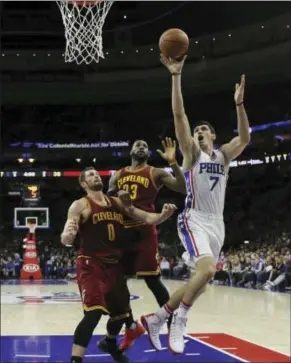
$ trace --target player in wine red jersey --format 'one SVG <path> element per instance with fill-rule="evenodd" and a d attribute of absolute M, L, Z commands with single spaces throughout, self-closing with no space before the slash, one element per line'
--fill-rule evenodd
<path fill-rule="evenodd" d="M 164 152 L 158 149 L 158 152 L 169 164 L 173 170 L 175 176 L 162 169 L 148 165 L 149 152 L 148 145 L 145 141 L 141 140 L 134 141 L 131 151 L 131 165 L 116 172 L 110 179 L 108 194 L 113 196 L 118 191 L 127 191 L 130 195 L 133 205 L 145 211 L 151 212 L 155 212 L 155 200 L 160 189 L 165 186 L 175 191 L 180 192 L 185 194 L 186 189 L 184 176 L 176 160 L 176 142 L 167 137 L 163 143 Z M 162 306 L 169 300 L 169 294 L 166 288 L 160 280 L 160 273 L 158 257 L 158 243 L 157 230 L 155 226 L 149 226 L 140 220 L 138 221 L 127 216 L 124 221 L 124 225 L 126 232 L 127 239 L 126 252 L 121 261 L 124 267 L 126 276 L 135 275 L 144 277 L 145 282 L 154 295 L 159 305 Z M 126 350 L 131 344 L 134 339 L 144 333 L 143 327 L 132 319 L 128 319 L 126 323 L 126 330 L 123 341 L 120 347 Z"/>
<path fill-rule="evenodd" d="M 107 336 L 99 342 L 99 348 L 111 354 L 114 360 L 118 362 L 128 362 L 127 358 L 117 345 L 116 338 L 120 331 L 125 319 L 130 315 L 129 294 L 123 272 L 123 267 L 119 262 L 123 252 L 123 241 L 124 217 L 129 216 L 150 225 L 161 223 L 172 215 L 176 207 L 171 204 L 165 204 L 160 214 L 145 212 L 133 206 L 127 192 L 120 192 L 120 198 L 108 197 L 102 193 L 103 184 L 100 177 L 94 168 L 87 168 L 81 174 L 79 181 L 83 189 L 87 192 L 87 196 L 74 202 L 69 208 L 68 217 L 60 241 L 65 245 L 71 245 L 79 231 L 81 243 L 77 259 L 77 280 L 83 303 L 84 315 L 75 332 L 71 363 L 81 363 L 94 330 L 103 314 L 109 314 L 110 318 L 107 325 Z"/>

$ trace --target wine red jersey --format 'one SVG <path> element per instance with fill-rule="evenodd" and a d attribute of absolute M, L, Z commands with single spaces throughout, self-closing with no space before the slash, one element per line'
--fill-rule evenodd
<path fill-rule="evenodd" d="M 154 180 L 153 175 L 153 171 L 154 167 L 147 165 L 139 169 L 133 171 L 128 167 L 123 168 L 117 172 L 117 187 L 118 191 L 123 190 L 129 192 L 134 206 L 142 210 L 149 212 L 155 212 L 155 205 L 154 205 L 159 189 Z M 135 221 L 128 217 L 124 217 L 124 224 L 125 228 L 134 227 L 142 225 L 143 223 L 139 221 Z"/>
<path fill-rule="evenodd" d="M 79 255 L 108 259 L 117 260 L 121 257 L 121 245 L 124 228 L 123 214 L 120 207 L 115 198 L 105 196 L 106 201 L 106 205 L 104 205 L 95 201 L 89 197 L 85 197 L 90 211 L 88 217 L 84 220 L 80 220 L 79 229 L 81 244 L 80 243 Z"/>

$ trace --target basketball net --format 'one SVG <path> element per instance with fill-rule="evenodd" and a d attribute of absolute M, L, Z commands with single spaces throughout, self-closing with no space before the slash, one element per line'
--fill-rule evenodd
<path fill-rule="evenodd" d="M 34 234 L 35 232 L 36 227 L 36 223 L 30 222 L 29 223 L 28 221 L 27 226 L 29 230 L 29 232 Z"/>
<path fill-rule="evenodd" d="M 66 0 L 57 0 L 57 3 L 60 9 L 64 26 L 66 42 L 65 55 L 65 62 L 70 63 L 75 61 L 78 65 L 83 63 L 88 64 L 94 62 L 98 63 L 100 57 L 104 59 L 103 48 L 102 30 L 107 15 L 114 1 L 108 0 L 92 0 L 88 1 Z"/>

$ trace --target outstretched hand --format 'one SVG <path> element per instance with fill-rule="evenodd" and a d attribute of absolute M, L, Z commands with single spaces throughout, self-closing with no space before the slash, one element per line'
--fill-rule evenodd
<path fill-rule="evenodd" d="M 241 77 L 241 80 L 240 85 L 238 82 L 235 86 L 235 92 L 234 99 L 236 103 L 236 105 L 242 104 L 244 102 L 244 98 L 245 82 L 245 76 L 244 73 Z"/>
<path fill-rule="evenodd" d="M 182 59 L 178 60 L 176 60 L 172 58 L 167 58 L 165 55 L 161 54 L 160 57 L 161 62 L 167 67 L 171 74 L 180 73 L 182 72 L 182 69 L 185 61 L 187 57 L 187 55 L 183 56 Z"/>
<path fill-rule="evenodd" d="M 176 141 L 168 137 L 166 137 L 165 140 L 162 140 L 162 144 L 164 151 L 162 151 L 159 149 L 157 150 L 158 154 L 170 164 L 176 161 Z"/>

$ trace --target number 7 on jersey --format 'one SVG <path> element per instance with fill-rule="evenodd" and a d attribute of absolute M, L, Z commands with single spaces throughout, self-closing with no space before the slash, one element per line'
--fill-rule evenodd
<path fill-rule="evenodd" d="M 217 176 L 210 176 L 210 180 L 214 182 L 213 183 L 210 189 L 210 191 L 214 191 L 213 190 L 217 184 L 219 180 L 219 177 Z"/>

